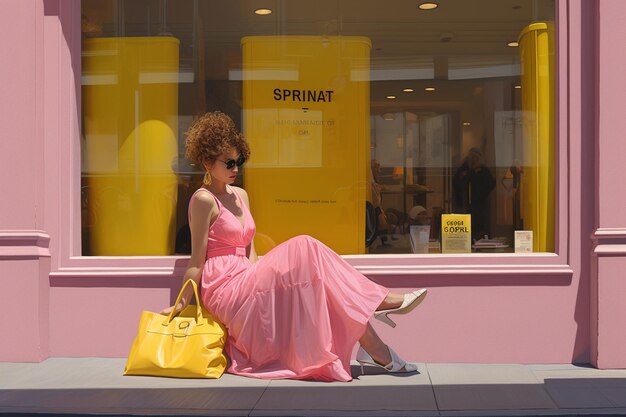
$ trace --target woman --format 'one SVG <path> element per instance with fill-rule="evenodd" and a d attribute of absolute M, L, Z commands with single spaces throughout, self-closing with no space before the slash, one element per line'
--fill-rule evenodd
<path fill-rule="evenodd" d="M 204 185 L 191 196 L 189 206 L 192 252 L 184 280 L 193 279 L 200 285 L 202 304 L 229 329 L 226 350 L 231 362 L 228 371 L 234 374 L 265 379 L 312 379 L 326 381 L 351 381 L 350 356 L 355 342 L 361 342 L 357 360 L 363 365 L 379 366 L 391 372 L 415 372 L 417 367 L 402 360 L 379 339 L 368 321 L 373 314 L 388 324 L 395 326 L 388 313 L 406 314 L 424 299 L 426 289 L 403 295 L 389 294 L 388 290 L 368 280 L 329 248 L 311 237 L 299 236 L 280 244 L 258 261 L 253 242 L 255 227 L 249 208 L 248 195 L 243 189 L 231 186 L 250 153 L 247 143 L 230 118 L 221 112 L 206 113 L 188 129 L 186 143 L 186 157 L 206 169 Z M 192 297 L 191 290 L 183 296 L 181 304 L 164 309 L 163 314 L 184 308 Z"/>

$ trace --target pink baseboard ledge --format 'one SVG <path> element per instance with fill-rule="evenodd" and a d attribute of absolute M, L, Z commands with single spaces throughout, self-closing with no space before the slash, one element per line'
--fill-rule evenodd
<path fill-rule="evenodd" d="M 608 240 L 609 239 L 622 239 L 626 240 L 626 228 L 599 228 L 593 233 L 592 238 L 597 240 L 604 239 Z"/>
<path fill-rule="evenodd" d="M 49 245 L 50 241 L 50 237 L 47 233 L 37 230 L 4 230 L 0 232 L 0 259 L 35 259 L 43 257 L 50 257 Z"/>
<path fill-rule="evenodd" d="M 437 266 L 412 265 L 410 266 L 376 266 L 356 267 L 360 272 L 367 276 L 393 275 L 394 276 L 477 276 L 490 276 L 494 277 L 512 275 L 518 276 L 522 275 L 561 276 L 573 276 L 573 269 L 568 265 L 540 265 L 521 264 L 517 265 L 459 265 Z"/>
<path fill-rule="evenodd" d="M 524 263 L 501 265 L 398 265 L 391 264 L 360 265 L 356 262 L 350 262 L 358 270 L 366 276 L 391 276 L 418 277 L 443 276 L 498 277 L 511 275 L 518 276 L 549 276 L 572 277 L 574 271 L 569 265 L 557 264 L 540 264 Z M 76 278 L 101 278 L 105 277 L 116 278 L 165 278 L 169 277 L 176 278 L 182 277 L 185 267 L 118 267 L 112 266 L 110 267 L 63 267 L 50 273 L 51 279 Z"/>
<path fill-rule="evenodd" d="M 626 228 L 599 228 L 592 234 L 592 239 L 595 243 L 594 254 L 601 256 L 626 256 Z"/>

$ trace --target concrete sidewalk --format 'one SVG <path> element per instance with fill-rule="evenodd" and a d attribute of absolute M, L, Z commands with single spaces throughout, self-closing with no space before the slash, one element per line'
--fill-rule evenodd
<path fill-rule="evenodd" d="M 0 363 L 0 414 L 36 413 L 53 414 L 161 415 L 252 416 L 425 416 L 626 415 L 626 370 L 603 370 L 571 365 L 523 365 L 419 364 L 421 374 L 395 375 L 383 374 L 372 368 L 366 370 L 366 375 L 360 375 L 360 367 L 353 365 L 354 380 L 349 383 L 327 383 L 289 380 L 269 381 L 226 375 L 217 380 L 194 380 L 122 376 L 125 359 L 84 358 L 80 359 L 51 358 L 41 363 Z"/>

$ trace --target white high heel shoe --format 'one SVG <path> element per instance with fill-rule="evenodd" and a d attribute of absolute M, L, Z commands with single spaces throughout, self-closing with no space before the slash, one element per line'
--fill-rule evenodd
<path fill-rule="evenodd" d="M 403 302 L 400 307 L 392 309 L 382 310 L 374 312 L 374 317 L 379 320 L 387 324 L 393 328 L 396 328 L 396 323 L 388 317 L 388 314 L 407 314 L 420 304 L 424 299 L 426 297 L 427 291 L 426 289 L 422 289 L 409 293 L 404 294 L 404 298 Z"/>
<path fill-rule="evenodd" d="M 378 363 L 360 346 L 357 352 L 356 361 L 361 365 L 361 374 L 364 374 L 364 365 L 369 365 L 381 368 L 391 373 L 404 373 L 417 372 L 418 368 L 415 364 L 408 363 L 399 357 L 391 348 L 387 347 L 389 351 L 392 361 L 386 365 L 382 365 Z"/>

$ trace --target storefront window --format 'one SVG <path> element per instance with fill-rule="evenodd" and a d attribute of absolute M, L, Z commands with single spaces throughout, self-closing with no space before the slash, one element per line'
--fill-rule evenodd
<path fill-rule="evenodd" d="M 300 234 L 312 234 L 342 254 L 437 253 L 449 246 L 447 222 L 467 229 L 467 243 L 456 248 L 477 253 L 524 251 L 553 252 L 555 244 L 555 9 L 554 0 L 519 0 L 511 3 L 498 0 L 447 0 L 431 10 L 420 10 L 418 2 L 277 0 L 263 13 L 251 2 L 194 0 L 82 0 L 82 249 L 85 256 L 154 256 L 190 253 L 187 204 L 191 195 L 202 183 L 203 171 L 184 159 L 184 133 L 195 117 L 217 109 L 229 115 L 249 139 L 252 154 L 236 183 L 248 190 L 257 226 L 256 246 L 260 255 L 287 238 Z M 470 218 L 450 220 L 449 214 L 470 214 Z"/>

